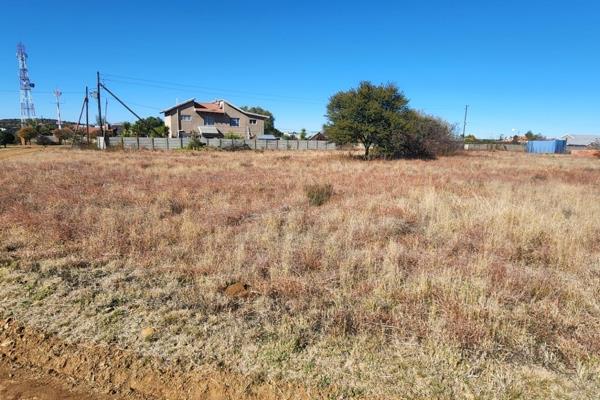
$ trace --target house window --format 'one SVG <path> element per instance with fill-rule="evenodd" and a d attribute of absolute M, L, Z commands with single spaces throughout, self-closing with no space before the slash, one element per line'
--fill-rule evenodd
<path fill-rule="evenodd" d="M 230 126 L 234 127 L 238 127 L 240 126 L 240 122 L 239 118 L 230 118 Z"/>
<path fill-rule="evenodd" d="M 213 116 L 205 116 L 204 119 L 204 125 L 207 126 L 211 126 L 215 124 L 215 120 Z"/>
<path fill-rule="evenodd" d="M 250 125 L 255 125 L 257 124 L 257 120 L 255 119 L 250 119 L 249 122 Z"/>
<path fill-rule="evenodd" d="M 191 121 L 192 118 L 191 115 L 181 115 L 181 121 Z"/>

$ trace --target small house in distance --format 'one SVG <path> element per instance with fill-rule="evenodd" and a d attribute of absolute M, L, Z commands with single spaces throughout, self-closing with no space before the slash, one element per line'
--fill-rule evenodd
<path fill-rule="evenodd" d="M 585 135 L 573 135 L 569 134 L 561 137 L 567 141 L 567 145 L 569 149 L 583 149 L 588 148 L 594 146 L 600 146 L 600 135 L 587 134 Z"/>
<path fill-rule="evenodd" d="M 169 129 L 171 137 L 186 137 L 194 134 L 206 138 L 215 138 L 222 137 L 226 134 L 235 134 L 241 138 L 250 139 L 264 134 L 264 123 L 268 116 L 249 112 L 242 109 L 225 100 L 217 100 L 206 103 L 201 103 L 192 98 L 161 111 L 164 115 L 165 124 Z"/>

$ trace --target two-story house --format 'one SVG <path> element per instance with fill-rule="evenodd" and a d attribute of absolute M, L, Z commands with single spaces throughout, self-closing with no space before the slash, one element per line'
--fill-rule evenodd
<path fill-rule="evenodd" d="M 164 121 L 170 132 L 170 137 L 190 136 L 194 134 L 208 138 L 222 137 L 227 134 L 234 134 L 242 138 L 250 139 L 264 134 L 264 124 L 268 116 L 245 111 L 224 100 L 216 100 L 212 102 L 204 103 L 196 102 L 194 98 L 182 102 L 160 112 L 164 114 Z"/>

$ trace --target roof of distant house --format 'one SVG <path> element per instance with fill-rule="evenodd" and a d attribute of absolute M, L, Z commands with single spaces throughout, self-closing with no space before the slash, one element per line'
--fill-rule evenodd
<path fill-rule="evenodd" d="M 595 142 L 600 142 L 600 135 L 589 134 L 577 135 L 569 135 L 562 136 L 562 138 L 567 140 L 567 145 L 580 146 L 587 146 Z"/>
<path fill-rule="evenodd" d="M 195 112 L 224 113 L 224 110 L 221 103 L 227 103 L 231 107 L 249 116 L 265 119 L 271 118 L 269 116 L 255 113 L 247 111 L 234 105 L 228 101 L 224 100 L 216 100 L 212 102 L 208 102 L 200 103 L 195 101 L 195 98 L 191 98 L 161 111 L 161 113 L 167 113 L 177 108 L 185 105 L 192 102 L 194 103 Z"/>
<path fill-rule="evenodd" d="M 195 100 L 195 98 L 192 98 L 176 104 L 168 108 L 161 111 L 160 112 L 162 113 L 166 113 L 172 110 L 182 106 L 188 103 L 196 101 Z"/>
<path fill-rule="evenodd" d="M 220 107 L 220 103 L 196 103 L 195 110 L 197 112 L 202 112 L 219 113 L 223 114 L 224 112 L 223 108 Z"/>
<path fill-rule="evenodd" d="M 270 134 L 264 134 L 266 135 L 261 135 L 256 138 L 259 140 L 277 140 L 280 139 L 275 136 Z"/>

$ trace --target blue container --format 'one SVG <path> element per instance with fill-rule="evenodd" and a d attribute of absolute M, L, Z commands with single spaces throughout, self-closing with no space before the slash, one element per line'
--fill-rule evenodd
<path fill-rule="evenodd" d="M 529 153 L 541 153 L 545 154 L 552 153 L 566 153 L 566 140 L 546 140 L 544 141 L 529 141 L 527 144 L 526 151 Z"/>

